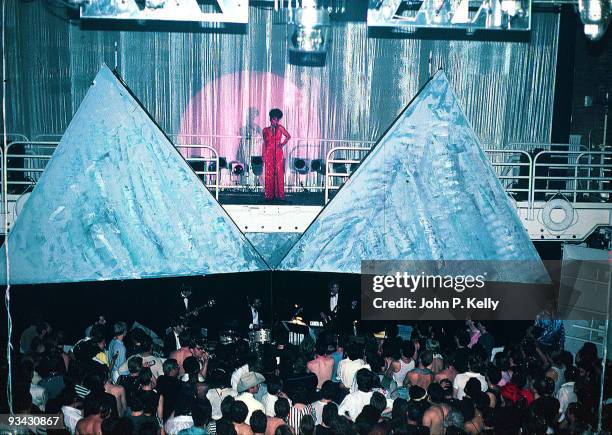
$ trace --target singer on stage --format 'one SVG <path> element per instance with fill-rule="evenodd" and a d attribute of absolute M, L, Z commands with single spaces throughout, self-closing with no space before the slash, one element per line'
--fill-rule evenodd
<path fill-rule="evenodd" d="M 270 123 L 270 127 L 263 128 L 263 140 L 264 138 L 263 150 L 265 173 L 265 200 L 270 201 L 276 199 L 284 199 L 284 157 L 282 148 L 288 141 L 291 137 L 285 128 L 279 122 L 283 115 L 282 111 L 276 108 L 269 111 Z"/>

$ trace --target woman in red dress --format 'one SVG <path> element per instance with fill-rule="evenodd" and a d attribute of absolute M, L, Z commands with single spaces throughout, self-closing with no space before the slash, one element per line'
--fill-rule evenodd
<path fill-rule="evenodd" d="M 270 127 L 263 128 L 263 152 L 265 175 L 265 200 L 284 199 L 284 157 L 282 148 L 288 141 L 291 137 L 285 128 L 279 122 L 283 115 L 282 111 L 278 109 L 273 109 L 269 112 L 270 122 Z"/>

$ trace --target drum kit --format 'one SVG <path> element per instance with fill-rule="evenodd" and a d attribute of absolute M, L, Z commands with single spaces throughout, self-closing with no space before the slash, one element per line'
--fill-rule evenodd
<path fill-rule="evenodd" d="M 272 337 L 271 330 L 267 328 L 260 328 L 260 329 L 249 331 L 248 336 L 248 340 L 251 348 L 255 348 L 262 344 L 268 343 L 272 343 Z M 219 333 L 219 344 L 225 345 L 234 343 L 244 338 L 237 330 L 228 329 Z"/>
<path fill-rule="evenodd" d="M 249 342 L 253 344 L 259 344 L 270 343 L 272 340 L 271 333 L 271 329 L 261 328 L 263 329 L 254 330 L 249 332 Z"/>

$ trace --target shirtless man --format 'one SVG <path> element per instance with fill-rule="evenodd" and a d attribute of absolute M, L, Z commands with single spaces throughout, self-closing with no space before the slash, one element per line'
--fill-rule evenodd
<path fill-rule="evenodd" d="M 185 373 L 183 365 L 185 359 L 192 356 L 199 360 L 203 372 L 201 372 L 202 377 L 206 375 L 205 369 L 208 358 L 207 354 L 203 347 L 204 343 L 202 339 L 198 337 L 192 337 L 188 344 L 175 351 L 170 354 L 169 358 L 176 360 L 179 366 L 179 373 L 182 377 Z"/>
<path fill-rule="evenodd" d="M 327 346 L 324 340 L 318 340 L 316 347 L 316 354 L 315 358 L 307 363 L 307 372 L 316 374 L 318 380 L 317 389 L 320 389 L 325 381 L 331 380 L 334 364 L 334 360 L 331 356 L 327 355 Z"/>
<path fill-rule="evenodd" d="M 448 361 L 444 360 L 445 366 L 442 370 L 435 374 L 434 381 L 438 383 L 445 379 L 451 380 L 451 384 L 453 381 L 457 374 L 457 372 L 453 365 L 451 360 L 447 365 L 446 362 Z"/>
<path fill-rule="evenodd" d="M 444 390 L 438 383 L 431 383 L 428 389 L 429 401 L 431 405 L 424 414 L 423 419 L 423 425 L 429 427 L 431 435 L 443 435 L 445 431 L 444 421 L 448 413 L 449 409 L 447 404 L 443 403 L 444 397 Z"/>
<path fill-rule="evenodd" d="M 277 427 L 281 426 L 286 424 L 285 420 L 288 416 L 290 411 L 290 405 L 288 400 L 284 398 L 279 398 L 274 405 L 275 417 L 268 417 L 268 420 L 265 435 L 274 435 Z"/>
<path fill-rule="evenodd" d="M 248 414 L 248 410 L 247 405 L 243 402 L 238 400 L 233 403 L 231 407 L 230 416 L 237 434 L 240 435 L 254 435 L 249 424 L 245 423 Z"/>
<path fill-rule="evenodd" d="M 111 411 L 104 404 L 104 402 L 101 396 L 94 394 L 88 394 L 84 401 L 84 418 L 78 421 L 75 431 L 76 435 L 102 435 L 102 431 L 101 426 L 103 421 L 110 416 Z"/>
<path fill-rule="evenodd" d="M 419 360 L 419 367 L 409 371 L 406 376 L 404 384 L 407 386 L 413 385 L 417 385 L 426 390 L 433 381 L 434 379 L 434 374 L 430 367 L 433 361 L 433 355 L 431 351 L 426 350 L 421 353 Z"/>
<path fill-rule="evenodd" d="M 120 385 L 113 385 L 108 377 L 104 384 L 104 388 L 105 392 L 112 395 L 116 398 L 118 415 L 119 417 L 123 417 L 124 413 L 127 408 L 127 404 L 125 388 Z"/>

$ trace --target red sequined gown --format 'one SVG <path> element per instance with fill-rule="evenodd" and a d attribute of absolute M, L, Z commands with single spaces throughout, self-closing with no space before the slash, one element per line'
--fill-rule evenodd
<path fill-rule="evenodd" d="M 279 199 L 284 199 L 284 157 L 281 144 L 283 136 L 279 128 L 276 128 L 275 133 L 271 127 L 267 127 L 263 129 L 264 147 L 263 153 L 265 176 L 265 183 L 264 187 L 266 200 Z"/>

